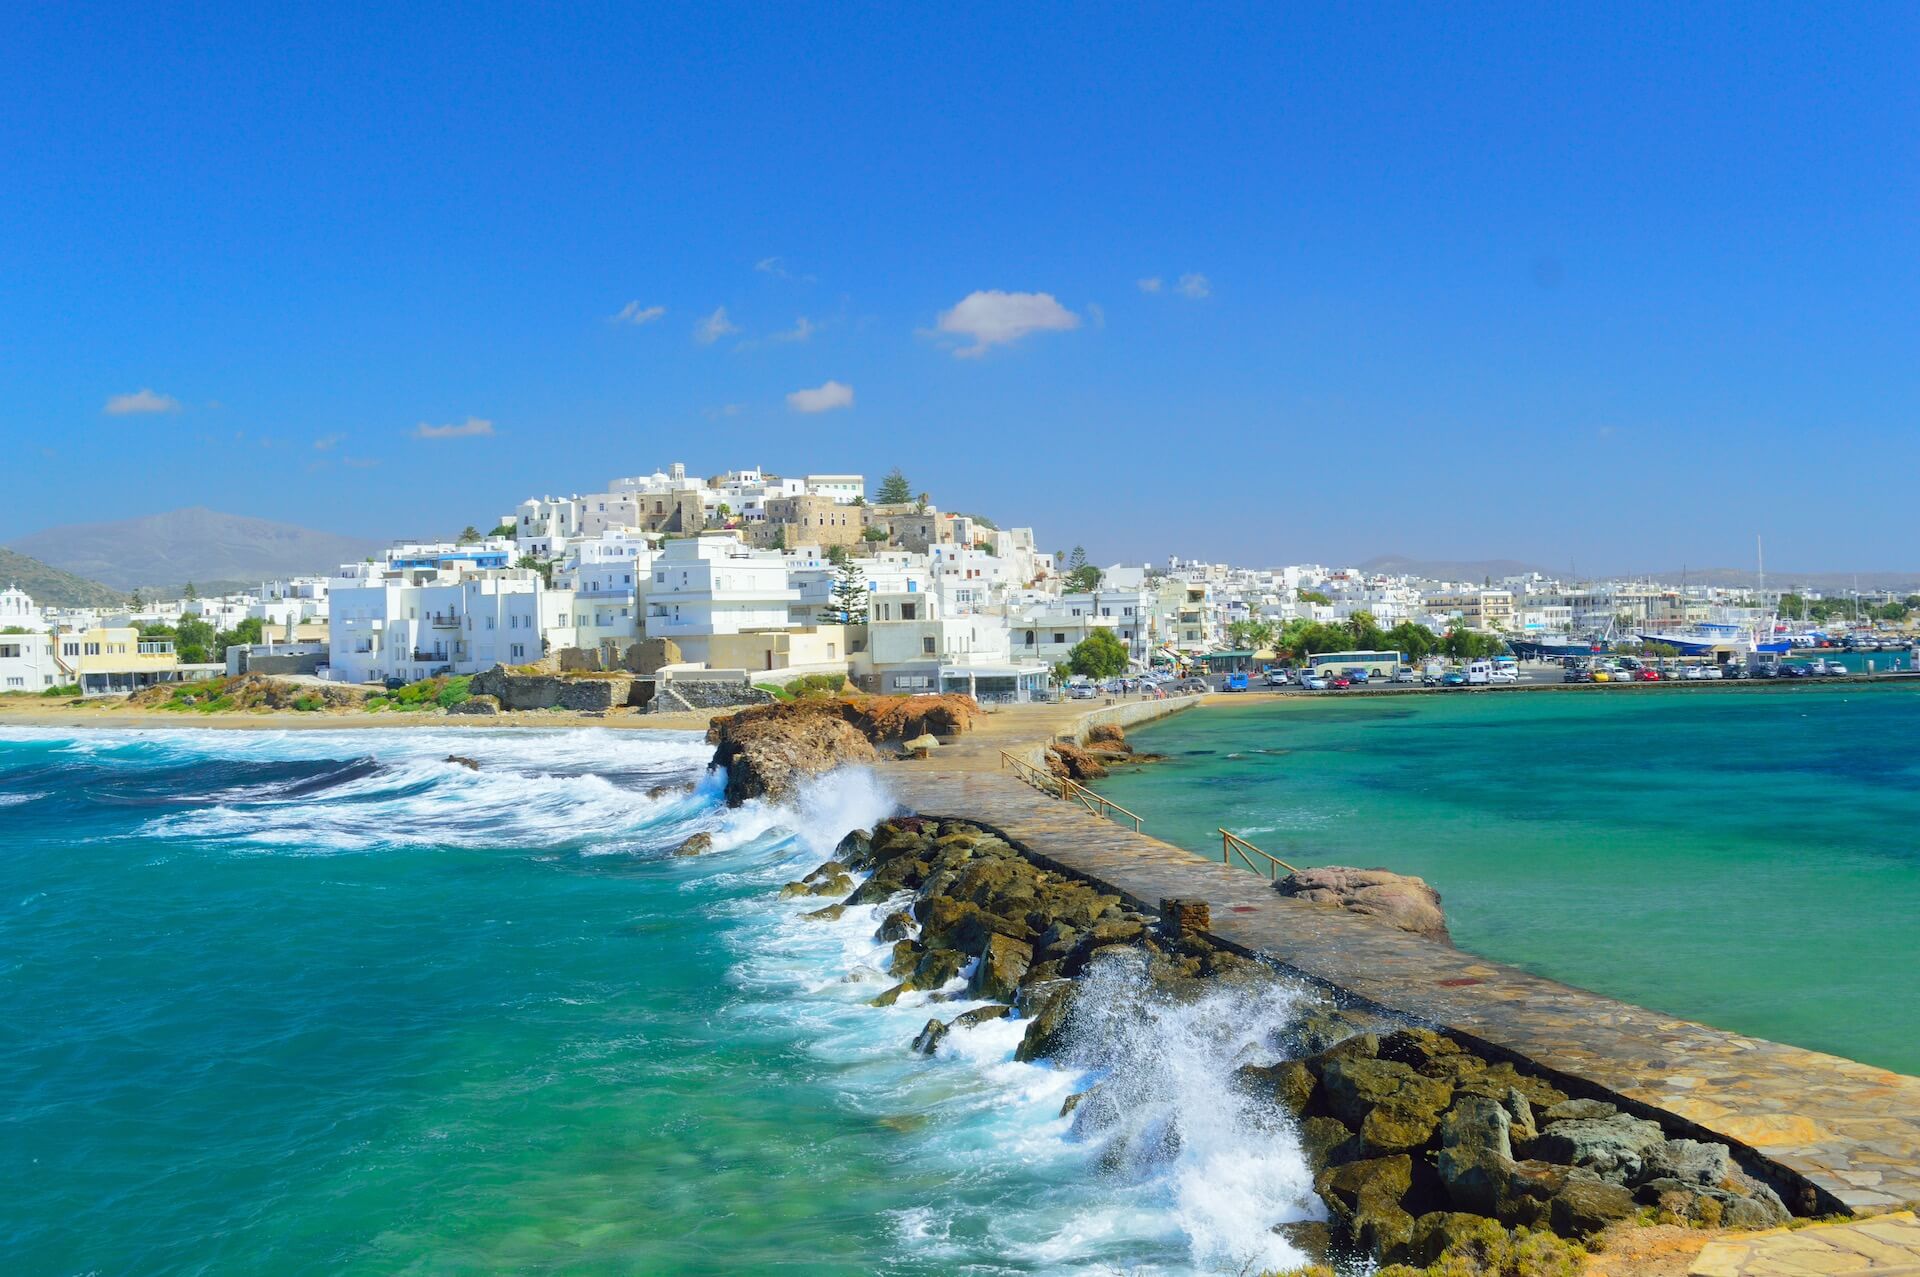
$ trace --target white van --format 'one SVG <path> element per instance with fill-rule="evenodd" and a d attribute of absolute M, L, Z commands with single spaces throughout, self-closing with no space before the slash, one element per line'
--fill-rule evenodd
<path fill-rule="evenodd" d="M 1468 663 L 1465 673 L 1467 685 L 1485 685 L 1491 683 L 1493 675 L 1493 666 L 1491 662 L 1482 660 Z"/>

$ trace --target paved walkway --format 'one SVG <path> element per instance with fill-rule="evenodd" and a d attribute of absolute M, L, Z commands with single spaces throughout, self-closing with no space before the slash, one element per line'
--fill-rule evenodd
<path fill-rule="evenodd" d="M 1039 860 L 1072 875 L 1097 880 L 1147 909 L 1172 896 L 1209 900 L 1216 937 L 1247 952 L 1264 953 L 1298 974 L 1394 1012 L 1450 1029 L 1492 1054 L 1519 1057 L 1561 1080 L 1573 1093 L 1607 1093 L 1679 1130 L 1744 1149 L 1798 1213 L 1878 1210 L 1920 1201 L 1920 1080 L 1844 1059 L 1702 1026 L 1589 993 L 1419 938 L 1344 911 L 1280 897 L 1263 876 L 1209 861 L 1039 793 L 1005 773 L 946 766 L 945 757 L 923 764 L 901 763 L 883 773 L 905 806 L 922 813 L 973 820 L 996 828 Z"/>
<path fill-rule="evenodd" d="M 1900 1274 L 1920 1274 L 1920 1223 L 1910 1211 L 1854 1222 L 1792 1230 L 1779 1229 L 1749 1234 L 1734 1234 L 1708 1243 L 1690 1270 L 1690 1277 L 1833 1277 L 1840 1274 L 1873 1274 L 1884 1277 Z"/>

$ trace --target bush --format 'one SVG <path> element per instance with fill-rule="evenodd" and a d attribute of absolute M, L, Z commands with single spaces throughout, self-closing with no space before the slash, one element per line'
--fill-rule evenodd
<path fill-rule="evenodd" d="M 791 681 L 786 686 L 786 690 L 794 697 L 826 695 L 837 695 L 846 687 L 846 676 L 839 674 L 810 674 Z"/>
<path fill-rule="evenodd" d="M 291 709 L 302 712 L 316 712 L 322 709 L 324 702 L 317 695 L 309 693 L 295 698 L 291 703 Z"/>
<path fill-rule="evenodd" d="M 48 698 L 69 697 L 78 697 L 81 693 L 81 689 L 78 684 L 50 687 L 41 692 L 40 695 Z"/>

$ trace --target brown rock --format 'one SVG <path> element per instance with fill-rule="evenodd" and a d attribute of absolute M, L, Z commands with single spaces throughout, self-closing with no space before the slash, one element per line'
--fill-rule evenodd
<path fill-rule="evenodd" d="M 1377 869 L 1359 869 L 1344 867 L 1324 867 L 1299 870 L 1275 884 L 1281 894 L 1317 903 L 1337 906 L 1384 922 L 1423 937 L 1451 945 L 1439 893 L 1419 878 Z"/>
<path fill-rule="evenodd" d="M 709 768 L 723 768 L 727 774 L 725 793 L 729 806 L 738 806 L 754 797 L 778 801 L 791 797 L 803 781 L 843 766 L 878 762 L 878 757 L 867 737 L 824 703 L 811 699 L 754 707 L 713 721 L 707 738 L 716 748 Z"/>
<path fill-rule="evenodd" d="M 1414 1218 L 1400 1205 L 1411 1189 L 1412 1167 L 1409 1155 L 1403 1154 L 1390 1157 L 1362 1160 L 1330 1168 L 1317 1175 L 1314 1186 L 1348 1236 L 1383 1262 L 1392 1264 L 1404 1258 L 1413 1235 Z"/>
<path fill-rule="evenodd" d="M 1058 740 L 1047 747 L 1047 758 L 1049 769 L 1055 776 L 1080 782 L 1105 778 L 1108 774 L 1107 768 L 1087 751 L 1076 744 Z"/>
<path fill-rule="evenodd" d="M 1122 727 L 1117 724 L 1102 724 L 1092 727 L 1087 734 L 1087 745 L 1131 754 L 1134 750 L 1127 741 Z"/>
<path fill-rule="evenodd" d="M 1014 997 L 1032 961 L 1033 952 L 1030 945 L 1001 934 L 991 934 L 985 940 L 971 980 L 971 990 L 976 996 L 1010 1002 Z"/>
<path fill-rule="evenodd" d="M 680 857 L 690 857 L 700 855 L 712 850 L 713 840 L 711 833 L 695 833 L 685 839 L 675 850 L 673 854 Z"/>

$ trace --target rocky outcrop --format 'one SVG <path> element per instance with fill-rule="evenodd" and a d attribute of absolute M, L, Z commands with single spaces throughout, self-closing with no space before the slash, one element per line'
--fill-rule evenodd
<path fill-rule="evenodd" d="M 709 767 L 726 769 L 725 797 L 730 807 L 758 797 L 777 801 L 791 797 L 801 782 L 842 766 L 878 762 L 878 757 L 870 742 L 834 709 L 835 702 L 804 700 L 747 710 L 713 721 L 706 738 L 716 748 Z"/>
<path fill-rule="evenodd" d="M 1049 769 L 1054 776 L 1083 782 L 1105 778 L 1109 773 L 1105 765 L 1086 749 L 1067 741 L 1057 741 L 1047 746 L 1046 755 Z"/>
<path fill-rule="evenodd" d="M 1281 894 L 1316 903 L 1337 906 L 1430 939 L 1451 945 L 1439 892 L 1418 877 L 1397 874 L 1381 869 L 1360 869 L 1337 866 L 1297 870 L 1275 884 Z"/>

